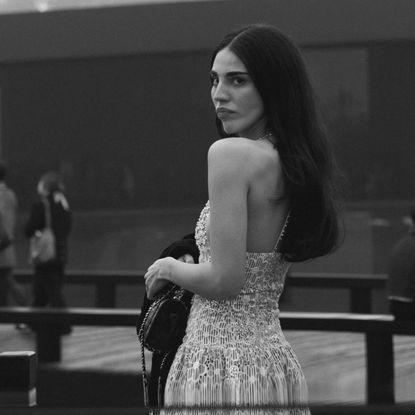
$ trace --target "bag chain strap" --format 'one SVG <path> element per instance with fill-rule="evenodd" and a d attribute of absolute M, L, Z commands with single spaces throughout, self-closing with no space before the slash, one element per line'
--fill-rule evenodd
<path fill-rule="evenodd" d="M 149 384 L 148 377 L 146 369 L 145 360 L 144 333 L 143 328 L 148 318 L 151 311 L 155 306 L 156 304 L 176 290 L 174 285 L 167 293 L 161 296 L 154 301 L 150 306 L 143 320 L 138 333 L 138 337 L 141 344 L 141 352 L 142 374 L 142 380 L 144 392 L 144 405 L 149 408 Z M 166 357 L 168 353 L 164 356 L 163 363 Z"/>
<path fill-rule="evenodd" d="M 141 339 L 140 338 L 141 346 L 141 353 L 142 373 L 142 380 L 144 392 L 144 403 L 145 407 L 149 407 L 149 390 L 147 372 L 146 373 L 145 356 L 144 345 Z"/>

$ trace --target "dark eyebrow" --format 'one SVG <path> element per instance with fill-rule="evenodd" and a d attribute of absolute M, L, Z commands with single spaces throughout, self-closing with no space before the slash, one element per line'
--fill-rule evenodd
<path fill-rule="evenodd" d="M 249 75 L 248 72 L 240 71 L 235 71 L 233 72 L 229 72 L 225 75 L 230 76 L 246 75 Z"/>
<path fill-rule="evenodd" d="M 234 71 L 226 73 L 226 76 L 230 77 L 234 76 L 243 75 L 249 75 L 248 72 L 240 71 Z M 217 73 L 215 71 L 211 70 L 210 73 L 210 75 L 217 75 Z"/>

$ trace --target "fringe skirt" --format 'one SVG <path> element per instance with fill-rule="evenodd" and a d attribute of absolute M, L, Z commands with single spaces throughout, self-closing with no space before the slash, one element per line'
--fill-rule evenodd
<path fill-rule="evenodd" d="M 210 414 L 254 415 L 264 414 L 293 415 L 306 415 L 310 413 L 307 407 L 308 395 L 306 382 L 301 368 L 296 357 L 289 344 L 265 345 L 233 345 L 229 347 L 192 347 L 187 343 L 179 348 L 169 374 L 165 390 L 165 409 L 162 414 Z"/>

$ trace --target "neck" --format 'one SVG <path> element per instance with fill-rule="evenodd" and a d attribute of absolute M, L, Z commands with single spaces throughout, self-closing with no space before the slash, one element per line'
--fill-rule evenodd
<path fill-rule="evenodd" d="M 260 119 L 248 128 L 240 131 L 239 130 L 237 135 L 243 137 L 248 138 L 253 140 L 257 140 L 262 137 L 267 133 L 267 123 L 265 117 L 263 117 Z"/>

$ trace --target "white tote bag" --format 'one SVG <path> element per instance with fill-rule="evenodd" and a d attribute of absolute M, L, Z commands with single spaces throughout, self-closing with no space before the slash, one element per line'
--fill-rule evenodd
<path fill-rule="evenodd" d="M 51 227 L 51 217 L 49 201 L 45 199 L 44 201 L 45 207 L 45 229 L 36 231 L 30 240 L 30 255 L 29 262 L 35 265 L 37 265 L 53 260 L 56 256 L 56 250 L 55 237 L 53 231 Z"/>

